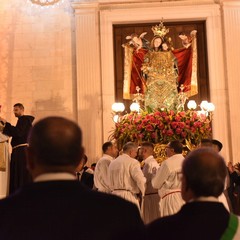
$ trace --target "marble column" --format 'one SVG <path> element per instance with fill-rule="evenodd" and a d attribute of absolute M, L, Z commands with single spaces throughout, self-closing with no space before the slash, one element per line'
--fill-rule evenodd
<path fill-rule="evenodd" d="M 240 1 L 223 1 L 222 6 L 223 17 L 224 33 L 224 43 L 226 71 L 225 76 L 227 84 L 229 104 L 229 120 L 230 136 L 230 143 L 232 146 L 232 159 L 229 159 L 235 162 L 240 162 L 240 153 L 238 150 L 240 147 L 240 132 L 239 128 L 240 118 L 239 104 L 240 84 L 239 85 L 240 73 L 239 65 L 240 47 L 239 43 L 240 35 Z"/>
<path fill-rule="evenodd" d="M 97 3 L 89 4 L 79 3 L 71 4 L 75 10 L 76 43 L 77 77 L 77 107 L 78 111 L 77 115 L 78 122 L 83 131 L 83 141 L 86 153 L 89 159 L 89 164 L 96 161 L 101 156 L 102 136 L 102 106 L 101 87 L 100 64 L 100 47 L 99 28 L 98 5 Z"/>

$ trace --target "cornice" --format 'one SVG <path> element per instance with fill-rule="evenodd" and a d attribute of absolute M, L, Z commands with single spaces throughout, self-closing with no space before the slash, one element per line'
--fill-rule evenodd
<path fill-rule="evenodd" d="M 98 0 L 100 1 L 96 1 L 90 2 L 91 1 L 81 2 L 73 2 L 71 6 L 75 9 L 98 8 L 102 10 L 113 9 L 139 8 L 154 7 L 163 7 L 190 6 L 196 6 L 203 5 L 216 4 L 216 1 L 212 0 L 190 0 L 170 1 L 152 1 L 140 0 L 136 1 L 132 0 L 119 1 L 119 0 L 116 1 L 112 0 L 113 1 L 105 0 Z"/>

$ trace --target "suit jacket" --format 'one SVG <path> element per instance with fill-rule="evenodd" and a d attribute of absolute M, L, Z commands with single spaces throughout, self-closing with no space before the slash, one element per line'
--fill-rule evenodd
<path fill-rule="evenodd" d="M 61 181 L 54 181 L 36 182 L 21 189 L 14 194 L 0 201 L 0 239 L 9 240 L 70 240 L 75 239 L 88 240 L 105 239 L 103 240 L 118 239 L 133 239 L 135 235 L 139 239 L 144 239 L 144 226 L 137 207 L 133 204 L 115 196 L 97 192 L 89 189 L 76 180 L 63 180 Z"/>
<path fill-rule="evenodd" d="M 153 222 L 147 227 L 147 231 L 148 239 L 154 240 L 155 239 L 161 239 L 174 240 L 178 239 L 191 240 L 219 240 L 224 232 L 228 225 L 230 215 L 228 211 L 224 207 L 222 203 L 216 202 L 191 202 L 184 205 L 179 212 L 173 215 L 167 217 L 161 218 Z"/>
<path fill-rule="evenodd" d="M 85 171 L 83 171 L 80 181 L 80 182 L 91 189 L 93 188 L 94 181 L 93 180 L 93 174 L 91 174 Z"/>

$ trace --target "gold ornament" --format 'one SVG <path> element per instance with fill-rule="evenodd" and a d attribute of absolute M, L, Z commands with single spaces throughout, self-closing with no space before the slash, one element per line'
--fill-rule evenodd
<path fill-rule="evenodd" d="M 162 38 L 166 37 L 165 36 L 169 31 L 170 30 L 163 25 L 163 20 L 162 22 L 161 20 L 159 25 L 155 25 L 155 26 L 151 28 L 154 34 L 154 36 L 160 36 Z"/>

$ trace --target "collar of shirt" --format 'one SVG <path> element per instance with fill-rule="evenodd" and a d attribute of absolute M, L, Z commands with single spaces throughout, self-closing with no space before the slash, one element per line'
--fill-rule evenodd
<path fill-rule="evenodd" d="M 170 157 L 165 160 L 168 160 L 171 159 L 169 160 L 174 159 L 181 159 L 182 158 L 183 159 L 184 158 L 182 154 L 175 154 Z"/>
<path fill-rule="evenodd" d="M 51 181 L 62 180 L 75 180 L 75 176 L 73 174 L 65 172 L 61 172 L 63 173 L 48 173 L 42 174 L 38 176 L 34 179 L 34 182 Z"/>
<path fill-rule="evenodd" d="M 200 197 L 199 197 L 195 199 L 190 200 L 190 202 L 198 202 L 196 201 L 201 202 L 219 202 L 218 198 L 212 196 L 206 197 L 202 197 L 204 196 Z"/>
<path fill-rule="evenodd" d="M 114 158 L 112 157 L 111 156 L 107 154 L 103 154 L 104 155 L 101 157 L 106 158 L 108 159 L 111 160 Z"/>
<path fill-rule="evenodd" d="M 145 159 L 144 162 L 146 163 L 150 162 L 153 158 L 153 155 L 151 155 Z"/>

